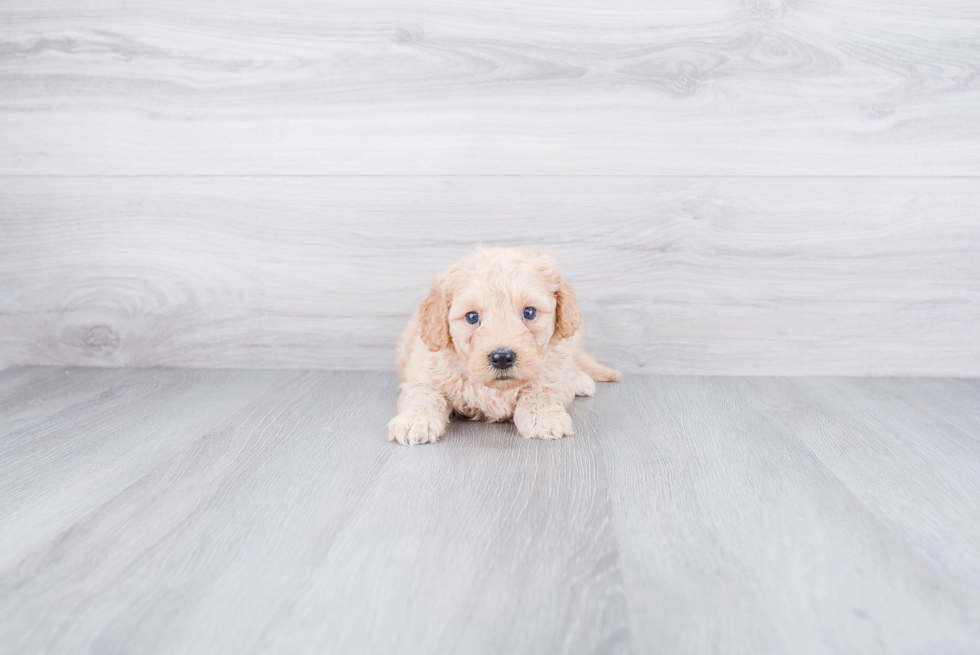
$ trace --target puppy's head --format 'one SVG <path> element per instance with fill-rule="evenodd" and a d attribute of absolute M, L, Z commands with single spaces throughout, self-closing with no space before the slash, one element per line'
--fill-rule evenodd
<path fill-rule="evenodd" d="M 572 288 L 561 278 L 556 261 L 544 251 L 503 248 L 479 250 L 466 256 L 438 276 L 429 295 L 419 304 L 419 334 L 431 351 L 453 348 L 464 361 L 472 379 L 495 389 L 510 389 L 527 383 L 539 376 L 542 357 L 554 340 L 571 337 L 580 327 L 581 317 Z"/>

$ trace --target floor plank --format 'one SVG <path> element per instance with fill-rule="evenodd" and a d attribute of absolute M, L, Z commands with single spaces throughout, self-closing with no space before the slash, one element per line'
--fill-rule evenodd
<path fill-rule="evenodd" d="M 714 652 L 718 652 L 871 653 L 968 652 L 980 647 L 977 625 L 980 526 L 975 519 L 980 493 L 980 425 L 975 418 L 980 381 L 736 378 L 639 378 L 611 388 L 598 418 L 604 426 L 603 443 L 637 652 Z M 952 392 L 960 396 L 955 409 L 944 415 L 935 411 L 935 397 Z M 938 422 L 945 417 L 964 423 L 967 433 Z"/>
<path fill-rule="evenodd" d="M 6 536 L 0 568 L 0 643 L 22 651 L 90 649 L 97 652 L 183 652 L 192 647 L 215 652 L 481 652 L 543 652 L 562 642 L 561 652 L 622 651 L 627 629 L 602 467 L 591 438 L 568 441 L 564 450 L 518 438 L 512 426 L 459 425 L 438 449 L 401 449 L 386 442 L 385 431 L 396 389 L 390 374 L 192 372 L 103 370 L 133 397 L 106 397 L 3 437 L 14 444 L 3 458 L 0 533 Z M 59 456 L 71 435 L 71 455 L 89 484 L 83 490 L 65 479 Z M 89 412 L 106 418 L 94 424 L 82 422 Z"/>
<path fill-rule="evenodd" d="M 646 653 L 875 653 L 974 652 L 980 645 L 980 558 L 975 508 L 980 505 L 980 380 L 914 379 L 630 377 L 572 405 L 577 434 L 559 442 L 526 442 L 511 426 L 455 421 L 448 436 L 435 446 L 401 447 L 384 439 L 398 386 L 389 373 L 211 370 L 21 368 L 0 372 L 0 652 L 141 652 Z"/>
<path fill-rule="evenodd" d="M 301 0 L 271 3 L 181 0 L 122 2 L 63 0 L 6 0 L 0 19 L 0 174 L 109 175 L 481 174 L 696 175 L 980 175 L 980 124 L 977 120 L 980 13 L 974 3 L 952 0 L 881 2 L 738 0 L 586 3 L 442 2 L 435 0 L 348 2 Z"/>

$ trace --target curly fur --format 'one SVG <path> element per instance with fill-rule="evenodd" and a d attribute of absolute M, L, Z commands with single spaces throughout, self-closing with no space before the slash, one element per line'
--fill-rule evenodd
<path fill-rule="evenodd" d="M 389 439 L 405 444 L 433 443 L 445 434 L 452 411 L 475 420 L 504 421 L 513 419 L 519 432 L 527 438 L 559 438 L 574 433 L 567 409 L 575 396 L 593 395 L 596 381 L 618 381 L 622 374 L 598 363 L 584 351 L 581 317 L 573 289 L 562 279 L 556 261 L 543 250 L 478 249 L 438 275 L 428 295 L 422 301 L 399 342 L 397 366 L 402 385 L 396 416 L 389 424 Z M 515 352 L 517 364 L 503 372 L 490 366 L 490 353 L 501 348 Z M 534 307 L 538 315 L 532 320 L 523 319 L 524 307 Z M 467 313 L 476 311 L 481 320 L 473 326 L 464 319 Z"/>

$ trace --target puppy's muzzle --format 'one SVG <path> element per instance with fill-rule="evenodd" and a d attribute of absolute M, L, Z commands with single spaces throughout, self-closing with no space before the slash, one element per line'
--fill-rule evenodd
<path fill-rule="evenodd" d="M 505 370 L 509 369 L 515 365 L 517 359 L 516 355 L 512 350 L 506 349 L 498 349 L 489 354 L 489 361 L 491 366 L 498 370 Z"/>

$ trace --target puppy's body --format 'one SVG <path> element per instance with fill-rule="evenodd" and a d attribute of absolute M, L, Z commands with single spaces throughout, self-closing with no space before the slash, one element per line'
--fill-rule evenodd
<path fill-rule="evenodd" d="M 399 350 L 405 357 L 399 359 L 399 377 L 403 381 L 426 379 L 445 396 L 453 411 L 472 420 L 506 421 L 513 418 L 516 405 L 523 386 L 506 389 L 495 389 L 472 379 L 460 358 L 451 349 L 431 353 L 418 336 L 418 323 L 413 318 L 403 335 Z M 551 387 L 570 403 L 573 396 L 591 396 L 596 389 L 594 380 L 576 365 L 573 354 L 580 347 L 582 330 L 576 336 L 553 345 L 545 356 L 540 382 L 547 380 Z"/>
<path fill-rule="evenodd" d="M 573 432 L 567 409 L 575 395 L 593 395 L 596 381 L 619 380 L 620 374 L 599 364 L 584 351 L 579 312 L 571 289 L 560 277 L 556 262 L 544 252 L 513 249 L 480 249 L 459 261 L 436 278 L 431 293 L 422 301 L 399 342 L 397 367 L 402 384 L 397 416 L 389 423 L 389 438 L 407 444 L 434 442 L 444 434 L 452 411 L 475 420 L 503 421 L 513 419 L 520 433 L 529 438 L 559 438 Z"/>

